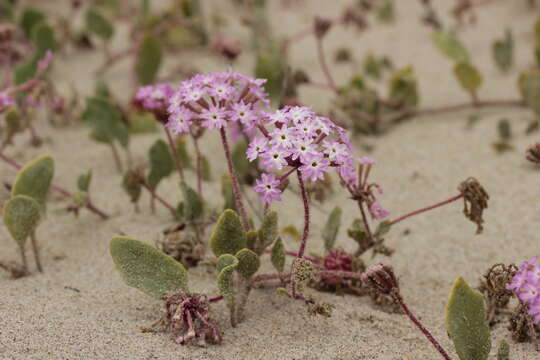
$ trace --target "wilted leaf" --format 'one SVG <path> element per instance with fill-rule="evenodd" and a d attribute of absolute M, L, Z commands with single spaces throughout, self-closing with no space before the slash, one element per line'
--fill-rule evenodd
<path fill-rule="evenodd" d="M 21 248 L 23 248 L 27 239 L 35 230 L 39 224 L 40 216 L 40 206 L 38 202 L 29 196 L 21 195 L 17 195 L 5 203 L 3 211 L 3 215 L 4 223 L 13 238 Z"/>
<path fill-rule="evenodd" d="M 469 59 L 469 55 L 467 49 L 463 46 L 461 42 L 453 32 L 447 31 L 437 31 L 432 34 L 432 39 L 435 44 L 442 54 L 453 60 L 457 62 L 465 62 Z"/>
<path fill-rule="evenodd" d="M 179 291 L 188 292 L 187 272 L 183 265 L 156 248 L 144 242 L 137 240 L 119 236 L 112 239 L 110 243 L 110 252 L 116 267 L 125 283 L 129 286 L 134 287 L 156 298 L 162 298 L 164 294 Z"/>
<path fill-rule="evenodd" d="M 156 38 L 148 36 L 142 42 L 138 52 L 135 70 L 139 83 L 145 85 L 153 83 L 157 75 L 161 64 L 162 56 L 161 45 Z"/>

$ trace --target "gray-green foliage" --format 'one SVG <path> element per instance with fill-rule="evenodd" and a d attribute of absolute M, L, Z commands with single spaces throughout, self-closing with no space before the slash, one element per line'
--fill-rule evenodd
<path fill-rule="evenodd" d="M 35 230 L 38 226 L 41 214 L 41 208 L 38 202 L 34 199 L 28 196 L 22 195 L 16 195 L 5 203 L 3 213 L 4 224 L 13 238 L 21 248 L 24 248 L 27 239 Z"/>
<path fill-rule="evenodd" d="M 235 204 L 234 194 L 232 186 L 232 180 L 229 174 L 223 174 L 221 180 L 221 187 L 222 195 L 224 199 L 224 210 L 229 209 L 236 211 L 236 202 Z"/>
<path fill-rule="evenodd" d="M 518 87 L 521 94 L 522 98 L 526 105 L 534 111 L 538 116 L 540 113 L 540 70 L 535 69 L 525 71 L 521 74 L 518 80 Z"/>
<path fill-rule="evenodd" d="M 20 169 L 13 184 L 11 193 L 12 197 L 19 195 L 25 195 L 34 199 L 44 211 L 47 196 L 54 174 L 54 161 L 52 157 L 46 155 L 37 158 L 29 162 Z"/>
<path fill-rule="evenodd" d="M 238 260 L 238 265 L 236 269 L 240 275 L 246 279 L 251 278 L 258 270 L 260 266 L 260 258 L 256 253 L 251 250 L 244 248 L 237 252 L 235 256 Z"/>
<path fill-rule="evenodd" d="M 138 51 L 135 69 L 139 83 L 145 85 L 153 83 L 158 73 L 162 60 L 162 55 L 161 46 L 158 40 L 154 37 L 148 36 L 142 42 Z"/>
<path fill-rule="evenodd" d="M 180 185 L 183 196 L 184 201 L 183 212 L 184 219 L 188 221 L 193 221 L 201 218 L 203 214 L 204 208 L 204 204 L 203 200 L 199 194 L 191 187 L 185 182 L 181 181 Z"/>
<path fill-rule="evenodd" d="M 256 253 L 260 254 L 270 245 L 274 242 L 277 237 L 279 232 L 278 225 L 278 215 L 276 211 L 271 211 L 264 215 L 262 223 L 260 228 L 258 231 L 258 238 L 256 243 L 254 249 Z"/>
<path fill-rule="evenodd" d="M 32 27 L 31 34 L 32 42 L 34 46 L 34 58 L 37 60 L 41 58 L 45 55 L 48 50 L 54 51 L 56 48 L 56 42 L 53 28 L 44 22 L 41 22 Z"/>
<path fill-rule="evenodd" d="M 102 14 L 96 9 L 92 7 L 89 7 L 85 15 L 86 28 L 88 32 L 92 33 L 100 37 L 105 40 L 110 40 L 114 34 L 114 27 L 112 23 Z"/>
<path fill-rule="evenodd" d="M 174 162 L 168 146 L 163 140 L 159 139 L 154 142 L 149 151 L 150 171 L 147 177 L 147 181 L 149 186 L 154 190 L 162 180 L 167 177 L 173 172 L 174 168 Z"/>
<path fill-rule="evenodd" d="M 162 298 L 164 294 L 179 291 L 188 292 L 188 279 L 187 272 L 183 265 L 156 248 L 144 242 L 126 237 L 119 236 L 113 238 L 110 243 L 110 253 L 117 269 L 125 283 L 142 291 L 153 297 Z"/>
<path fill-rule="evenodd" d="M 432 40 L 440 52 L 452 60 L 459 62 L 465 62 L 469 60 L 469 54 L 467 50 L 463 45 L 454 32 L 448 31 L 440 30 L 442 31 L 437 31 L 432 34 Z"/>
<path fill-rule="evenodd" d="M 87 106 L 82 116 L 83 121 L 91 127 L 91 137 L 96 141 L 110 144 L 117 140 L 123 147 L 127 147 L 129 140 L 129 133 L 127 127 L 122 121 L 122 116 L 120 110 L 107 99 L 99 97 L 91 97 L 87 99 Z"/>
<path fill-rule="evenodd" d="M 486 312 L 484 300 L 482 294 L 471 288 L 462 277 L 458 277 L 454 282 L 446 308 L 446 327 L 449 335 L 454 344 L 457 354 L 461 360 L 487 360 L 491 347 L 490 330 L 486 318 Z"/>
<path fill-rule="evenodd" d="M 223 254 L 218 258 L 217 267 L 216 267 L 218 274 L 217 282 L 220 293 L 224 296 L 228 306 L 231 311 L 231 318 L 235 317 L 234 316 L 235 298 L 234 277 L 233 277 L 235 268 L 238 266 L 238 259 L 234 256 L 230 254 Z"/>
<path fill-rule="evenodd" d="M 458 62 L 454 67 L 454 73 L 456 77 L 462 88 L 471 93 L 476 93 L 479 88 L 482 84 L 483 78 L 481 74 L 477 68 L 473 65 L 467 62 Z"/>
<path fill-rule="evenodd" d="M 510 29 L 507 29 L 504 38 L 495 40 L 492 46 L 492 51 L 494 60 L 496 64 L 501 70 L 505 72 L 509 70 L 513 63 L 513 57 L 514 43 L 512 33 Z"/>
<path fill-rule="evenodd" d="M 418 105 L 419 99 L 417 81 L 414 75 L 413 67 L 409 66 L 396 71 L 389 80 L 389 94 L 391 99 L 396 102 L 411 107 Z"/>
<path fill-rule="evenodd" d="M 271 260 L 272 264 L 277 271 L 281 273 L 284 269 L 286 257 L 285 255 L 285 251 L 282 239 L 279 237 L 274 244 L 272 248 L 271 256 Z"/>
<path fill-rule="evenodd" d="M 220 256 L 224 254 L 235 254 L 240 250 L 246 247 L 246 234 L 243 229 L 240 219 L 237 213 L 232 210 L 225 210 L 218 219 L 210 239 L 210 246 L 215 256 Z"/>
<path fill-rule="evenodd" d="M 509 360 L 510 358 L 510 347 L 507 341 L 506 340 L 502 340 L 499 345 L 498 351 L 497 354 L 497 360 Z"/>
<path fill-rule="evenodd" d="M 335 207 L 332 211 L 328 218 L 323 231 L 322 235 L 324 242 L 325 249 L 329 250 L 333 249 L 339 229 L 341 225 L 341 221 L 342 211 L 340 207 Z"/>
<path fill-rule="evenodd" d="M 87 192 L 89 191 L 90 183 L 91 185 L 92 175 L 92 170 L 88 170 L 87 172 L 80 174 L 77 183 L 77 187 L 80 191 Z"/>
<path fill-rule="evenodd" d="M 282 48 L 280 43 L 276 41 L 268 41 L 265 47 L 261 48 L 257 51 L 255 66 L 255 77 L 259 78 L 268 79 L 264 85 L 264 86 L 273 101 L 278 102 L 283 91 L 285 74 L 286 74 L 287 63 L 285 55 L 281 49 Z"/>
<path fill-rule="evenodd" d="M 19 24 L 27 36 L 30 37 L 33 27 L 37 24 L 44 20 L 45 18 L 44 14 L 40 11 L 36 9 L 28 7 L 23 10 L 20 16 Z"/>

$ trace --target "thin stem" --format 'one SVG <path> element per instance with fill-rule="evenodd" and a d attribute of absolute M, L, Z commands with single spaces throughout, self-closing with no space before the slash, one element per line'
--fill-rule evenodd
<path fill-rule="evenodd" d="M 459 194 L 455 196 L 430 206 L 419 209 L 406 214 L 391 221 L 390 220 L 390 225 L 393 225 L 401 221 L 418 214 L 431 210 L 436 208 L 450 203 L 460 199 L 463 198 L 463 194 Z"/>
<path fill-rule="evenodd" d="M 165 125 L 164 128 L 168 141 L 174 161 L 176 167 L 182 181 L 185 181 L 184 174 L 181 164 L 177 149 L 172 136 L 169 130 Z"/>
<path fill-rule="evenodd" d="M 417 327 L 432 344 L 445 360 L 451 360 L 450 356 L 446 352 L 438 342 L 433 336 L 421 323 L 412 313 L 407 306 L 403 300 L 400 294 L 395 290 L 392 294 L 394 299 L 401 307 L 405 313 L 409 318 Z"/>
<path fill-rule="evenodd" d="M 39 272 L 43 273 L 43 269 L 41 263 L 39 249 L 37 242 L 36 236 L 34 231 L 30 236 L 31 240 L 31 244 L 34 255 L 36 266 Z"/>
<path fill-rule="evenodd" d="M 114 142 L 112 142 L 108 145 L 110 145 L 111 151 L 112 152 L 116 167 L 117 167 L 118 172 L 123 173 L 123 169 L 122 162 L 121 162 L 119 154 L 115 145 Z"/>
<path fill-rule="evenodd" d="M 21 257 L 21 261 L 23 265 L 23 267 L 26 273 L 28 273 L 28 260 L 27 260 L 25 248 L 23 246 L 19 246 L 20 253 Z"/>
<path fill-rule="evenodd" d="M 192 134 L 191 135 L 195 151 L 196 159 L 196 168 L 197 184 L 197 188 L 198 194 L 202 196 L 202 157 L 199 146 L 198 142 L 198 138 Z"/>
<path fill-rule="evenodd" d="M 208 299 L 208 302 L 212 303 L 220 301 L 224 299 L 224 296 L 222 295 L 221 295 Z"/>
<path fill-rule="evenodd" d="M 317 265 L 321 264 L 320 263 L 320 260 L 316 258 L 305 255 L 304 254 L 303 258 Z M 285 254 L 292 257 L 298 257 L 298 253 L 293 251 L 289 251 L 288 250 L 284 251 Z M 265 249 L 264 253 L 270 253 L 273 251 L 270 249 Z"/>
<path fill-rule="evenodd" d="M 363 201 L 359 200 L 358 201 L 358 206 L 360 210 L 362 218 L 363 223 L 366 231 L 368 235 L 370 241 L 370 245 L 372 245 L 375 243 L 372 232 L 370 228 L 369 222 L 368 222 L 364 207 L 364 205 Z"/>
<path fill-rule="evenodd" d="M 328 66 L 326 60 L 324 52 L 322 45 L 322 38 L 318 37 L 316 37 L 318 58 L 321 68 L 327 80 L 328 85 L 332 90 L 337 91 L 337 88 Z"/>
<path fill-rule="evenodd" d="M 228 167 L 232 182 L 232 187 L 235 199 L 236 205 L 241 217 L 244 229 L 247 232 L 250 228 L 249 221 L 242 201 L 239 183 L 236 171 L 234 167 L 230 150 L 225 130 L 224 128 L 220 128 L 220 133 L 223 145 Z"/>
<path fill-rule="evenodd" d="M 109 215 L 96 207 L 89 199 L 85 206 L 88 210 L 100 216 L 103 220 L 107 220 L 109 217 Z M 22 165 L 18 163 L 1 152 L 0 153 L 0 158 L 8 164 L 17 169 L 21 169 Z M 72 198 L 73 194 L 72 193 L 59 186 L 55 184 L 51 184 L 51 188 L 56 191 L 62 194 L 63 196 Z"/>
<path fill-rule="evenodd" d="M 170 204 L 157 194 L 154 189 L 152 189 L 144 180 L 141 184 L 150 194 L 152 198 L 156 200 L 173 213 L 175 213 L 176 209 Z"/>
<path fill-rule="evenodd" d="M 305 187 L 301 172 L 297 169 L 297 176 L 302 197 L 304 209 L 304 227 L 300 247 L 297 256 L 299 258 L 303 258 L 308 237 L 309 233 L 310 215 L 309 203 L 309 199 Z"/>

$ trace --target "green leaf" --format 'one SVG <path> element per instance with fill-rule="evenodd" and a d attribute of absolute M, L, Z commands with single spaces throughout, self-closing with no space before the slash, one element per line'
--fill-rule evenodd
<path fill-rule="evenodd" d="M 39 224 L 41 207 L 38 202 L 29 196 L 21 195 L 17 195 L 5 203 L 3 213 L 4 222 L 11 235 L 21 248 L 24 248 L 27 239 L 35 230 Z"/>
<path fill-rule="evenodd" d="M 44 22 L 40 22 L 42 23 L 37 24 L 32 28 L 31 35 L 32 41 L 34 45 L 35 49 L 34 55 L 35 59 L 39 59 L 43 58 L 48 50 L 54 51 L 56 48 L 56 42 L 54 32 L 54 30 Z"/>
<path fill-rule="evenodd" d="M 236 269 L 240 275 L 246 279 L 250 279 L 258 270 L 260 267 L 260 259 L 258 255 L 254 252 L 246 248 L 244 248 L 237 252 L 235 256 L 238 260 L 238 265 Z"/>
<path fill-rule="evenodd" d="M 54 161 L 52 157 L 46 155 L 37 158 L 29 162 L 20 169 L 13 184 L 11 193 L 13 197 L 20 195 L 25 195 L 34 199 L 41 207 L 44 211 L 47 196 L 54 174 Z"/>
<path fill-rule="evenodd" d="M 202 217 L 204 208 L 203 200 L 197 192 L 183 181 L 182 180 L 180 184 L 184 200 L 184 219 L 188 221 L 193 221 L 198 219 Z"/>
<path fill-rule="evenodd" d="M 518 80 L 518 86 L 524 102 L 530 108 L 534 111 L 537 115 L 540 114 L 540 70 L 534 69 L 522 73 Z"/>
<path fill-rule="evenodd" d="M 176 150 L 178 155 L 180 159 L 180 161 L 184 168 L 192 168 L 192 160 L 187 149 L 187 147 L 186 136 L 178 136 L 175 141 Z"/>
<path fill-rule="evenodd" d="M 88 192 L 92 178 L 92 170 L 88 170 L 87 172 L 81 174 L 78 179 L 77 186 L 79 190 L 84 192 Z"/>
<path fill-rule="evenodd" d="M 126 237 L 113 237 L 110 243 L 110 252 L 116 267 L 122 278 L 127 285 L 138 289 L 153 297 L 162 298 L 164 294 L 180 291 L 184 292 L 188 292 L 188 285 L 187 272 L 183 265 L 156 248 L 144 242 Z"/>
<path fill-rule="evenodd" d="M 25 32 L 26 36 L 30 37 L 33 27 L 37 24 L 44 20 L 45 18 L 44 14 L 40 11 L 32 8 L 27 8 L 22 11 L 19 23 L 24 32 Z"/>
<path fill-rule="evenodd" d="M 223 210 L 231 209 L 232 210 L 237 211 L 236 206 L 232 185 L 232 180 L 229 174 L 223 174 L 221 180 L 221 189 L 222 195 L 224 199 L 224 206 Z"/>
<path fill-rule="evenodd" d="M 276 211 L 271 211 L 264 215 L 260 229 L 258 231 L 258 243 L 256 247 L 256 251 L 259 255 L 270 245 L 273 243 L 278 236 L 279 232 L 278 225 L 278 215 Z"/>
<path fill-rule="evenodd" d="M 450 337 L 454 344 L 457 354 L 461 360 L 487 360 L 491 347 L 490 331 L 489 326 L 486 320 L 486 311 L 483 296 L 478 291 L 471 289 L 462 277 L 458 277 L 454 282 L 446 308 L 446 327 Z"/>
<path fill-rule="evenodd" d="M 90 33 L 93 33 L 105 40 L 110 40 L 114 34 L 114 29 L 113 24 L 96 9 L 92 7 L 90 7 L 85 14 L 86 28 Z"/>
<path fill-rule="evenodd" d="M 246 235 L 244 231 L 238 214 L 232 210 L 225 210 L 221 215 L 218 220 L 210 239 L 210 246 L 215 256 L 220 256 L 223 254 L 235 254 L 240 250 L 246 247 Z"/>
<path fill-rule="evenodd" d="M 328 218 L 323 231 L 322 236 L 324 241 L 324 245 L 326 250 L 330 250 L 334 248 L 334 246 L 339 229 L 341 225 L 341 221 L 342 211 L 340 207 L 335 207 L 332 211 Z"/>
<path fill-rule="evenodd" d="M 251 230 L 246 233 L 246 248 L 255 251 L 256 245 L 257 247 L 258 236 L 258 232 L 254 230 Z"/>
<path fill-rule="evenodd" d="M 283 272 L 285 264 L 286 259 L 284 246 L 281 237 L 278 237 L 272 248 L 271 257 L 271 261 L 275 269 L 279 272 Z"/>
<path fill-rule="evenodd" d="M 481 74 L 475 66 L 466 62 L 460 62 L 455 65 L 454 70 L 455 75 L 462 88 L 471 93 L 476 93 L 478 89 L 482 84 L 483 78 Z"/>
<path fill-rule="evenodd" d="M 380 222 L 374 234 L 376 237 L 380 237 L 385 235 L 390 231 L 392 224 L 390 223 L 391 222 L 386 220 L 381 222 Z"/>
<path fill-rule="evenodd" d="M 207 157 L 203 155 L 201 157 L 201 167 L 202 179 L 205 181 L 210 181 L 212 180 L 211 171 L 210 165 Z"/>
<path fill-rule="evenodd" d="M 157 131 L 158 129 L 157 125 L 158 123 L 155 118 L 153 114 L 146 112 L 134 111 L 129 114 L 129 132 L 132 134 L 140 134 L 153 133 Z"/>
<path fill-rule="evenodd" d="M 509 360 L 510 350 L 510 349 L 509 345 L 507 341 L 503 339 L 500 343 L 499 346 L 497 354 L 497 360 Z"/>
<path fill-rule="evenodd" d="M 90 126 L 92 130 L 91 137 L 97 141 L 110 144 L 116 139 L 123 147 L 127 147 L 129 140 L 129 133 L 127 127 L 122 121 L 122 115 L 119 109 L 106 99 L 98 97 L 91 97 L 87 99 L 87 106 L 82 116 L 82 120 Z"/>
<path fill-rule="evenodd" d="M 0 0 L 0 19 L 7 20 L 10 22 L 13 21 L 15 12 L 15 3 L 9 0 Z"/>
<path fill-rule="evenodd" d="M 150 171 L 147 178 L 148 184 L 154 190 L 162 180 L 167 177 L 173 172 L 174 168 L 174 162 L 168 146 L 163 140 L 159 139 L 154 142 L 149 151 Z"/>
<path fill-rule="evenodd" d="M 122 183 L 122 187 L 129 197 L 132 203 L 137 203 L 140 198 L 142 191 L 142 185 L 139 176 L 136 171 L 130 171 L 132 170 L 126 172 L 123 178 Z"/>
<path fill-rule="evenodd" d="M 286 57 L 282 50 L 281 43 L 269 41 L 268 46 L 258 51 L 255 62 L 255 77 L 258 78 L 267 79 L 264 86 L 273 101 L 278 102 L 283 90 L 284 78 L 286 73 L 287 63 Z"/>
<path fill-rule="evenodd" d="M 217 267 L 218 273 L 217 283 L 220 293 L 224 296 L 226 301 L 229 308 L 233 311 L 235 302 L 235 297 L 234 299 L 235 292 L 233 278 L 233 273 L 238 264 L 238 259 L 230 254 L 222 254 L 218 259 L 218 263 Z"/>
<path fill-rule="evenodd" d="M 15 74 L 14 76 L 15 80 L 15 84 L 18 85 L 22 84 L 28 80 L 30 80 L 35 74 L 37 70 L 37 63 L 34 58 L 33 58 L 18 66 L 15 70 Z"/>
<path fill-rule="evenodd" d="M 464 62 L 469 59 L 469 55 L 467 49 L 463 46 L 461 42 L 453 32 L 447 31 L 437 31 L 432 34 L 432 40 L 441 53 L 451 59 L 457 62 Z"/>
<path fill-rule="evenodd" d="M 142 42 L 138 52 L 135 70 L 139 83 L 145 85 L 153 83 L 158 73 L 162 59 L 162 53 L 160 43 L 156 38 L 150 36 L 145 38 Z"/>
<path fill-rule="evenodd" d="M 417 85 L 417 81 L 414 75 L 412 66 L 408 66 L 395 72 L 389 80 L 390 93 L 390 97 L 392 100 L 405 105 L 413 107 L 417 105 L 419 100 Z"/>
<path fill-rule="evenodd" d="M 493 57 L 496 64 L 499 68 L 501 70 L 504 72 L 508 71 L 511 67 L 513 63 L 513 55 L 514 45 L 512 33 L 508 28 L 505 33 L 505 38 L 494 41 L 492 48 Z"/>
<path fill-rule="evenodd" d="M 235 267 L 238 265 L 238 259 L 234 256 L 230 254 L 223 254 L 217 259 L 216 270 L 219 274 L 225 267 L 232 265 Z"/>

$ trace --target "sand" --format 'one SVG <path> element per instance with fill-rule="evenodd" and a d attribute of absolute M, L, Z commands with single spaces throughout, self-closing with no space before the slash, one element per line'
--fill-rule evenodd
<path fill-rule="evenodd" d="M 53 195 L 47 219 L 38 230 L 45 272 L 14 281 L 0 272 L 0 359 L 438 359 L 439 355 L 404 316 L 391 315 L 374 307 L 369 299 L 320 293 L 315 296 L 336 306 L 332 318 L 309 317 L 303 306 L 265 290 L 253 290 L 247 309 L 247 320 L 231 329 L 223 303 L 212 307 L 225 335 L 223 345 L 204 348 L 175 345 L 166 334 L 142 334 L 138 328 L 155 321 L 161 304 L 121 282 L 108 253 L 109 238 L 120 233 L 151 242 L 172 222 L 163 208 L 151 215 L 146 194 L 141 201 L 142 213 L 136 214 L 123 191 L 108 148 L 93 143 L 82 126 L 54 129 L 43 119 L 36 123 L 45 143 L 41 148 L 30 148 L 24 135 L 6 152 L 22 163 L 47 152 L 56 158 L 55 182 L 74 190 L 78 173 L 93 168 L 92 198 L 96 204 L 114 215 L 106 222 L 85 211 L 78 219 L 55 212 L 66 204 Z M 458 184 L 470 175 L 479 179 L 491 195 L 484 234 L 474 236 L 475 226 L 464 218 L 460 202 L 396 225 L 386 240 L 396 251 L 393 257 L 365 258 L 370 264 L 382 261 L 392 264 L 400 278 L 404 299 L 456 359 L 444 326 L 444 308 L 452 281 L 460 275 L 475 287 L 483 271 L 496 262 L 519 262 L 540 253 L 537 220 L 540 173 L 524 160 L 524 150 L 538 135 L 522 135 L 532 114 L 525 110 L 497 109 L 481 111 L 481 121 L 468 131 L 465 127 L 470 111 L 417 119 L 400 125 L 382 137 L 357 139 L 357 145 L 372 144 L 377 164 L 372 176 L 386 191 L 381 201 L 395 216 L 455 195 Z M 396 24 L 389 26 L 374 23 L 369 31 L 361 34 L 334 28 L 324 43 L 330 54 L 341 45 L 349 45 L 360 60 L 367 52 L 390 55 L 398 67 L 413 63 L 420 82 L 421 106 L 428 107 L 461 102 L 467 100 L 451 73 L 451 63 L 436 51 L 429 39 L 429 30 L 418 23 L 421 10 L 417 1 L 398 1 Z M 485 82 L 479 94 L 484 99 L 518 98 L 515 81 L 519 71 L 532 65 L 532 13 L 523 1 L 495 1 L 480 10 L 477 25 L 461 32 L 468 49 L 473 49 L 474 62 L 484 72 Z M 306 7 L 278 10 L 277 1 L 271 3 L 272 22 L 276 34 L 289 35 L 309 25 L 313 15 L 336 16 L 349 1 L 308 0 Z M 92 91 L 93 70 L 101 61 L 100 55 L 84 53 L 59 61 L 54 71 L 64 85 L 73 80 L 83 94 Z M 491 61 L 491 42 L 510 26 L 516 39 L 515 68 L 508 74 L 502 75 Z M 357 214 L 356 206 L 340 192 L 324 211 L 314 210 L 309 252 L 321 252 L 320 230 L 329 210 L 337 203 L 343 208 L 347 226 Z M 309 71 L 311 78 L 323 81 L 315 55 L 314 39 L 306 39 L 292 48 L 291 61 Z M 508 118 L 516 135 L 512 142 L 516 150 L 498 156 L 490 145 L 496 138 L 496 122 L 503 117 Z M 223 69 L 224 63 L 201 53 L 186 52 L 167 59 L 167 65 L 194 63 L 203 71 Z M 291 194 L 277 207 L 283 224 L 302 225 L 300 200 Z M 128 61 L 111 70 L 108 78 L 119 97 L 131 93 Z M 217 293 L 214 277 L 202 268 L 190 269 L 190 287 L 197 292 Z M 210 155 L 215 179 L 227 170 L 216 136 L 206 137 L 203 152 Z M 246 43 L 249 38 L 226 2 L 214 0 L 205 2 L 228 17 L 230 31 Z M 323 90 L 303 89 L 301 100 L 321 111 L 327 110 L 331 96 Z M 16 249 L 4 226 L 0 226 L 0 258 L 18 259 Z M 156 134 L 133 137 L 131 148 L 136 158 L 143 159 Z M 511 342 L 512 359 L 540 359 L 532 345 Z M 161 185 L 158 192 L 172 199 L 181 198 L 174 178 Z M 203 184 L 209 200 L 216 207 L 221 205 L 218 182 Z M 504 323 L 493 329 L 494 349 L 501 339 L 511 339 Z M 250 73 L 253 62 L 252 53 L 241 54 L 237 69 Z M 349 67 L 332 65 L 338 83 L 343 83 L 351 73 Z M 0 163 L 0 181 L 13 181 L 15 171 Z M 342 229 L 337 243 L 350 250 L 355 248 Z M 435 3 L 446 21 L 450 2 L 441 0 Z M 293 250 L 298 245 L 291 241 L 286 246 Z M 0 200 L 8 197 L 2 186 Z M 125 45 L 120 37 L 115 46 Z"/>

